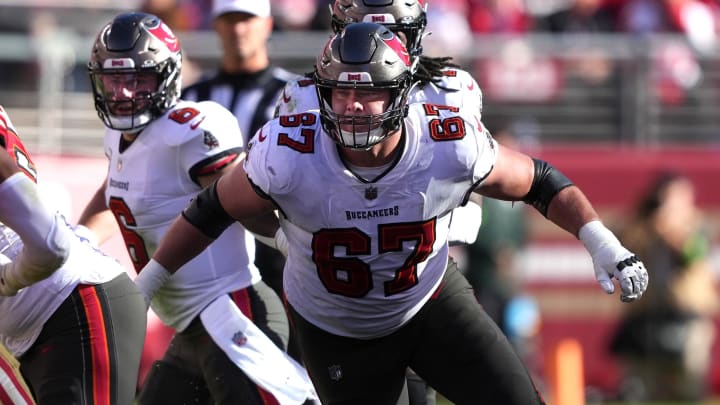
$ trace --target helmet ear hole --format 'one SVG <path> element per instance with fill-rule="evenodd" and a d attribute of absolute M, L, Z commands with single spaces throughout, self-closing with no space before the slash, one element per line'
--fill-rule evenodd
<path fill-rule="evenodd" d="M 182 55 L 178 39 L 161 19 L 151 14 L 131 12 L 118 15 L 102 28 L 93 45 L 88 68 L 90 78 L 94 95 L 96 112 L 107 127 L 129 133 L 137 132 L 177 103 L 181 89 L 181 74 Z M 126 99 L 108 99 L 101 78 L 110 75 L 138 75 L 154 72 L 157 76 L 157 87 L 149 93 L 143 92 Z M 133 108 L 116 108 L 122 103 Z"/>
<path fill-rule="evenodd" d="M 326 133 L 342 146 L 359 149 L 366 149 L 380 142 L 400 128 L 404 117 L 407 113 L 406 102 L 412 79 L 412 64 L 407 50 L 395 34 L 385 27 L 374 23 L 354 23 L 349 25 L 330 39 L 317 59 L 314 77 L 319 105 L 321 122 Z M 337 88 L 370 89 L 388 89 L 390 94 L 390 100 L 384 112 L 379 114 L 353 115 L 332 111 L 332 91 Z"/>

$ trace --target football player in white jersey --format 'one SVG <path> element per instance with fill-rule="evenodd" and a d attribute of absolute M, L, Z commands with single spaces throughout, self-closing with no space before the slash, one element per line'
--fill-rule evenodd
<path fill-rule="evenodd" d="M 75 234 L 62 216 L 41 199 L 36 188 L 36 168 L 4 110 L 0 108 L 0 169 L 0 300 L 0 342 L 9 352 L 0 351 L 0 404 L 30 404 L 36 401 L 41 404 L 127 404 L 132 402 L 135 394 L 139 363 L 145 335 L 146 315 L 142 296 L 119 263 L 96 249 Z M 17 370 L 22 373 L 28 385 L 23 384 Z"/>
<path fill-rule="evenodd" d="M 422 41 L 427 23 L 427 2 L 423 0 L 335 0 L 332 6 L 331 27 L 335 33 L 340 32 L 347 24 L 364 21 L 369 21 L 382 24 L 397 34 L 404 43 L 416 68 L 414 79 L 416 85 L 412 87 L 408 95 L 408 103 L 428 103 L 441 105 L 462 106 L 482 112 L 482 92 L 474 78 L 466 71 L 451 63 L 449 57 L 429 57 L 422 54 Z M 482 220 L 481 198 L 473 193 L 466 204 L 453 210 L 448 239 L 451 245 L 451 256 L 455 257 L 460 264 L 464 263 L 465 252 L 462 246 L 452 245 L 472 244 L 476 240 Z M 276 104 L 275 116 L 296 114 L 318 108 L 318 99 L 313 79 L 309 76 L 287 82 Z M 408 392 L 411 405 L 434 405 L 434 392 L 419 380 L 412 370 L 408 370 Z M 461 268 L 462 272 L 468 272 L 468 268 Z"/>
<path fill-rule="evenodd" d="M 66 260 L 69 253 L 68 238 L 63 235 L 64 228 L 56 225 L 58 218 L 48 206 L 40 199 L 39 192 L 35 183 L 35 167 L 17 134 L 11 121 L 4 109 L 0 105 L 0 145 L 5 150 L 0 152 L 0 296 L 15 296 L 19 290 L 51 275 Z M 19 362 L 1 342 L 0 344 L 0 403 L 17 404 L 35 404 L 32 393 L 22 377 Z M 15 252 L 16 260 L 10 261 L 9 255 L 11 250 Z M 46 237 L 53 234 L 57 236 L 49 238 L 53 243 L 47 244 Z M 24 255 L 17 254 L 21 246 L 26 251 Z M 23 244 L 15 243 L 21 239 Z M 7 224 L 15 224 L 12 228 Z"/>
<path fill-rule="evenodd" d="M 181 49 L 177 38 L 159 17 L 143 13 L 125 13 L 117 16 L 101 29 L 93 46 L 88 66 L 94 94 L 96 110 L 106 127 L 104 147 L 109 162 L 107 177 L 83 212 L 80 223 L 96 233 L 101 243 L 119 226 L 130 257 L 138 271 L 146 264 L 172 221 L 202 189 L 238 163 L 243 152 L 243 138 L 236 119 L 227 109 L 212 101 L 196 102 L 180 100 Z M 165 324 L 175 329 L 175 334 L 162 360 L 155 362 L 138 398 L 139 404 L 226 403 L 261 404 L 273 396 L 244 372 L 218 343 L 223 325 L 213 324 L 210 319 L 252 320 L 273 350 L 284 350 L 287 344 L 288 320 L 280 298 L 264 284 L 253 262 L 254 237 L 237 223 L 231 227 L 206 251 L 185 266 L 152 298 L 151 307 Z M 226 341 L 244 343 L 248 337 L 238 330 Z M 270 363 L 266 367 L 281 367 Z"/>
<path fill-rule="evenodd" d="M 67 260 L 69 253 L 69 241 L 71 233 L 60 216 L 40 198 L 36 182 L 36 168 L 20 139 L 6 111 L 0 105 L 0 146 L 4 151 L 0 152 L 0 239 L 3 243 L 0 251 L 0 296 L 13 296 L 21 289 L 48 277 Z M 10 251 L 10 237 L 22 239 L 22 244 L 12 249 L 22 246 L 21 252 L 13 252 L 15 259 L 11 261 L 7 258 Z"/>
<path fill-rule="evenodd" d="M 367 21 L 382 24 L 397 34 L 404 43 L 416 68 L 413 78 L 416 85 L 412 87 L 408 95 L 408 103 L 427 103 L 443 105 L 460 106 L 482 112 L 482 93 L 480 87 L 470 73 L 449 62 L 451 57 L 429 57 L 422 54 L 422 39 L 426 34 L 428 3 L 424 0 L 336 0 L 332 5 L 331 24 L 333 31 L 338 34 L 349 23 Z M 318 108 L 318 100 L 312 76 L 288 81 L 276 103 L 275 116 L 296 114 Z M 472 244 L 475 240 L 481 223 L 481 199 L 473 195 L 467 204 L 454 210 L 450 228 L 450 243 Z"/>
<path fill-rule="evenodd" d="M 617 278 L 623 302 L 639 299 L 649 282 L 643 264 L 600 222 L 598 215 L 581 190 L 548 163 L 496 144 L 482 124 L 477 110 L 430 104 L 406 104 L 412 74 L 410 59 L 404 46 L 390 30 L 374 23 L 354 23 L 331 38 L 317 59 L 315 78 L 321 109 L 274 119 L 261 128 L 251 142 L 246 160 L 206 190 L 177 218 L 136 281 L 141 290 L 151 296 L 179 267 L 204 249 L 224 226 L 276 209 L 281 213 L 281 228 L 289 242 L 284 282 L 290 316 L 297 333 L 303 359 L 323 404 L 394 403 L 402 388 L 407 366 L 454 404 L 488 403 L 518 405 L 545 403 L 511 345 L 477 302 L 471 288 L 448 255 L 448 225 L 452 211 L 474 192 L 493 198 L 525 202 L 534 206 L 547 218 L 582 241 L 593 259 L 597 281 L 607 294 L 615 290 L 612 278 Z"/>

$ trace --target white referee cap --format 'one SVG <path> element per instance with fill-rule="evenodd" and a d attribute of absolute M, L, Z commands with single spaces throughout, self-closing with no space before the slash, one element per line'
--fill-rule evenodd
<path fill-rule="evenodd" d="M 216 18 L 223 14 L 235 12 L 239 12 L 246 13 L 261 17 L 267 17 L 271 15 L 270 8 L 270 0 L 213 0 L 212 18 Z"/>

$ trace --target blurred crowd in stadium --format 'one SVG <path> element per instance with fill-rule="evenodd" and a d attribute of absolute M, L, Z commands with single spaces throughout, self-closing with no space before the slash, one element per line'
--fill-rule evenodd
<path fill-rule="evenodd" d="M 587 33 L 624 33 L 643 36 L 651 34 L 670 33 L 686 35 L 691 44 L 701 52 L 710 52 L 715 48 L 720 30 L 720 4 L 712 0 L 517 0 L 434 0 L 428 11 L 428 32 L 431 32 L 438 51 L 455 56 L 476 34 Z M 330 27 L 330 0 L 271 0 L 275 31 L 327 31 Z M 201 30 L 212 29 L 212 24 L 209 12 L 211 0 L 144 0 L 143 10 L 160 16 L 173 28 L 179 31 Z M 601 80 L 608 75 L 607 62 L 598 58 L 587 59 L 581 67 L 590 80 Z M 693 64 L 692 57 L 681 49 L 669 49 L 667 57 L 669 63 L 686 65 L 675 69 L 692 69 Z M 693 74 L 688 74 L 686 80 L 692 81 Z"/>
<path fill-rule="evenodd" d="M 429 26 L 434 35 L 451 35 L 455 38 L 474 33 L 524 33 L 536 31 L 561 32 L 624 32 L 642 34 L 657 32 L 685 32 L 700 41 L 710 41 L 709 35 L 715 30 L 720 14 L 720 6 L 713 0 L 503 0 L 434 0 L 428 12 Z M 329 30 L 329 0 L 271 0 L 276 30 Z M 210 10 L 211 0 L 145 0 L 142 8 L 163 18 L 170 26 L 179 31 L 209 29 L 211 25 Z M 453 26 L 452 34 L 441 28 Z"/>
<path fill-rule="evenodd" d="M 437 0 L 429 7 L 427 32 L 431 33 L 425 43 L 425 53 L 432 55 L 448 55 L 456 58 L 456 62 L 474 74 L 487 98 L 500 107 L 505 103 L 555 103 L 559 106 L 594 106 L 611 117 L 604 123 L 613 125 L 612 129 L 597 135 L 590 131 L 582 135 L 588 140 L 605 140 L 611 137 L 621 140 L 636 138 L 662 141 L 676 139 L 681 135 L 662 129 L 647 135 L 648 129 L 637 126 L 631 114 L 605 97 L 611 91 L 614 97 L 627 97 L 621 101 L 632 108 L 645 104 L 642 87 L 636 90 L 637 100 L 622 93 L 629 90 L 629 82 L 650 80 L 651 98 L 662 106 L 694 107 L 697 111 L 682 117 L 663 116 L 664 111 L 657 115 L 660 123 L 673 120 L 691 123 L 683 135 L 685 140 L 708 138 L 704 125 L 714 124 L 706 94 L 697 93 L 714 85 L 713 72 L 717 64 L 703 58 L 715 58 L 720 31 L 720 3 L 710 0 Z M 277 1 L 271 1 L 275 32 L 327 32 L 330 27 L 329 0 Z M 181 31 L 212 30 L 208 0 L 145 0 L 140 8 L 163 17 L 173 29 Z M 532 35 L 539 37 L 556 34 L 606 38 L 605 46 L 579 39 L 566 42 L 566 50 L 573 52 L 563 55 L 528 43 L 508 39 Z M 495 111 L 506 121 L 527 121 L 521 138 L 534 137 L 532 126 L 549 124 L 544 115 L 517 109 L 512 117 L 504 111 Z M 576 140 L 578 131 L 571 129 L 570 124 L 593 122 L 594 116 L 580 113 L 563 123 L 552 140 Z M 670 41 L 654 46 L 628 43 L 627 38 L 648 39 L 658 35 L 684 36 L 685 41 Z M 508 35 L 502 45 L 479 55 L 476 50 L 489 45 L 476 42 L 483 35 Z M 633 76 L 636 67 L 626 59 L 627 52 L 635 53 L 634 58 L 647 57 L 650 61 L 647 77 Z M 199 74 L 188 67 L 186 84 L 194 81 Z M 612 39 L 619 34 L 628 35 L 623 39 Z M 622 42 L 629 48 L 623 51 Z"/>
<path fill-rule="evenodd" d="M 702 211 L 718 198 L 697 186 L 710 184 L 706 179 L 696 182 L 705 172 L 703 167 L 687 177 L 681 172 L 652 170 L 665 164 L 644 162 L 642 176 L 628 172 L 625 180 L 633 182 L 625 194 L 592 184 L 588 194 L 597 195 L 596 188 L 614 196 L 600 201 L 602 209 L 623 200 L 623 213 L 608 224 L 648 266 L 652 278 L 648 296 L 626 313 L 614 309 L 612 322 L 606 322 L 604 355 L 614 355 L 622 364 L 622 380 L 615 380 L 616 370 L 608 372 L 617 390 L 596 397 L 633 400 L 656 399 L 699 400 L 720 390 L 720 377 L 714 377 L 716 315 L 720 306 L 715 286 L 712 252 L 716 233 Z M 700 84 L 702 73 L 697 56 L 716 54 L 720 32 L 720 3 L 713 0 L 429 0 L 427 30 L 434 40 L 425 52 L 433 56 L 451 55 L 463 63 L 463 52 L 475 36 L 485 34 L 627 34 L 641 37 L 653 34 L 680 34 L 686 38 L 691 47 L 672 45 L 661 50 L 654 76 L 658 99 L 666 105 L 681 105 L 687 97 L 687 90 Z M 542 387 L 544 380 L 538 337 L 541 329 L 553 323 L 543 324 L 542 299 L 532 295 L 543 289 L 525 290 L 521 256 L 533 236 L 537 236 L 536 218 L 526 212 L 525 205 L 486 200 L 483 215 L 483 228 L 474 244 L 455 250 L 456 258 L 470 270 L 465 274 L 475 289 L 477 298 L 508 337 Z M 553 62 L 532 64 L 537 81 L 521 82 L 541 87 L 530 92 L 516 81 L 506 85 L 492 73 L 509 71 L 500 56 L 468 64 L 484 91 L 490 110 L 507 101 L 512 108 L 483 115 L 483 120 L 499 143 L 513 145 L 530 154 L 541 151 L 539 135 L 542 114 L 529 118 L 519 108 L 518 101 L 541 104 L 560 99 Z M 331 0 L 270 0 L 275 32 L 330 32 Z M 213 30 L 212 0 L 141 0 L 136 9 L 161 17 L 177 33 Z M 624 82 L 617 80 L 617 60 L 601 53 L 588 52 L 564 65 L 565 81 L 575 78 L 590 86 L 610 82 L 621 88 Z M 269 110 L 241 119 L 243 105 L 236 113 L 244 133 L 253 134 Z M 166 349 L 168 329 L 156 329 L 159 353 L 144 354 L 141 381 L 149 363 Z M 229 77 L 208 78 L 197 72 L 182 83 L 184 91 L 205 77 L 213 87 Z M 197 94 L 183 93 L 183 99 L 211 99 L 211 90 L 196 87 Z M 621 121 L 615 116 L 608 117 L 593 111 L 599 122 Z M 86 73 L 84 64 L 74 79 L 85 84 Z M 521 63 L 522 47 L 513 49 L 514 62 Z M 615 99 L 610 102 L 620 115 L 624 106 Z M 32 32 L 41 34 L 43 23 L 36 21 Z M 619 171 L 632 169 L 632 163 L 624 162 Z M 182 69 L 192 72 L 192 57 Z M 604 179 L 596 168 L 592 180 Z M 583 126 L 585 117 L 574 118 Z M 272 104 L 270 96 L 260 103 Z M 34 75 L 38 72 L 24 71 L 23 75 Z M 518 68 L 519 76 L 528 71 Z"/>

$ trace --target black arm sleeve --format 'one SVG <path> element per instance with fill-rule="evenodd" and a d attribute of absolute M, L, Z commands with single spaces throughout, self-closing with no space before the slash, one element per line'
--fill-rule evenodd
<path fill-rule="evenodd" d="M 218 238 L 235 220 L 227 213 L 220 203 L 216 189 L 217 181 L 216 181 L 199 193 L 186 209 L 182 213 L 183 217 L 207 236 L 214 239 Z"/>
<path fill-rule="evenodd" d="M 561 190 L 573 184 L 567 177 L 547 162 L 542 160 L 533 158 L 534 166 L 534 176 L 531 188 L 527 194 L 523 199 L 524 202 L 533 206 L 546 217 L 549 203 Z"/>

